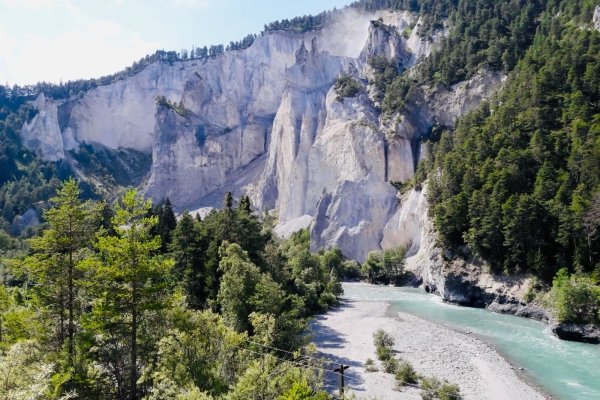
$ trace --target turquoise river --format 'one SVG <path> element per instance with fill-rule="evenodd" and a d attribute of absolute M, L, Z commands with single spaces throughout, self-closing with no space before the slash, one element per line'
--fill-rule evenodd
<path fill-rule="evenodd" d="M 415 289 L 350 283 L 344 284 L 345 298 L 359 300 L 383 300 L 389 302 L 388 315 L 396 315 L 397 311 L 407 312 L 434 322 L 440 323 L 459 331 L 470 331 L 480 339 L 492 345 L 515 366 L 524 368 L 529 377 L 543 390 L 552 395 L 553 399 L 574 400 L 600 399 L 600 345 L 594 345 L 563 341 L 554 337 L 547 324 L 514 316 L 495 314 L 482 309 L 477 309 L 447 304 L 442 301 L 440 297 Z"/>

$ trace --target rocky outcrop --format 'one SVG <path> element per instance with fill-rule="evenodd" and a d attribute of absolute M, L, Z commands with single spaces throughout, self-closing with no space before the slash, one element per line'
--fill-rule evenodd
<path fill-rule="evenodd" d="M 395 214 L 386 225 L 381 245 L 384 249 L 401 245 L 408 248 L 407 269 L 412 275 L 412 284 L 420 287 L 428 292 L 440 295 L 447 302 L 468 306 L 486 308 L 494 312 L 511 314 L 546 321 L 551 320 L 551 314 L 534 304 L 528 304 L 524 298 L 529 289 L 531 276 L 501 276 L 490 273 L 484 262 L 475 257 L 470 256 L 467 249 L 462 249 L 464 254 L 458 257 L 438 247 L 432 221 L 428 218 L 427 192 L 429 187 L 425 184 L 422 188 L 415 188 L 401 197 Z"/>
<path fill-rule="evenodd" d="M 433 126 L 452 127 L 458 118 L 479 105 L 483 100 L 488 99 L 504 80 L 505 76 L 499 72 L 494 72 L 484 67 L 473 77 L 467 81 L 458 83 L 448 88 L 440 84 L 436 87 L 422 86 L 412 94 L 403 111 L 400 115 L 392 119 L 392 124 L 387 124 L 389 129 L 395 132 L 395 136 L 412 140 L 418 139 L 423 135 L 429 134 Z"/>
<path fill-rule="evenodd" d="M 547 310 L 535 305 L 530 305 L 523 303 L 504 303 L 502 304 L 495 301 L 486 306 L 487 310 L 499 314 L 508 314 L 530 319 L 541 321 L 548 322 L 552 319 L 552 314 Z"/>
<path fill-rule="evenodd" d="M 65 157 L 62 134 L 58 125 L 58 111 L 57 104 L 52 100 L 47 100 L 42 92 L 32 104 L 36 108 L 38 112 L 30 122 L 25 122 L 20 133 L 23 145 L 37 152 L 44 160 L 51 161 L 61 160 Z"/>
<path fill-rule="evenodd" d="M 595 11 L 593 18 L 594 28 L 598 31 L 600 32 L 600 6 L 596 6 Z"/>
<path fill-rule="evenodd" d="M 39 215 L 38 215 L 41 211 L 33 207 L 29 207 L 24 214 L 15 218 L 11 226 L 11 234 L 15 236 L 20 236 L 30 228 L 34 228 L 40 225 L 40 219 Z"/>
<path fill-rule="evenodd" d="M 595 344 L 600 344 L 600 326 L 583 324 L 563 323 L 552 322 L 551 325 L 551 329 L 554 334 L 561 339 Z"/>
<path fill-rule="evenodd" d="M 207 59 L 153 63 L 135 76 L 91 90 L 81 98 L 74 97 L 62 104 L 40 101 L 44 109 L 23 131 L 26 145 L 37 148 L 47 159 L 58 159 L 85 143 L 113 150 L 130 149 L 152 155 L 153 163 L 143 188 L 145 194 L 156 201 L 169 197 L 178 210 L 220 206 L 223 195 L 227 190 L 250 195 L 256 208 L 277 209 L 282 232 L 311 223 L 311 249 L 339 247 L 345 255 L 363 262 L 368 252 L 409 242 L 415 253 L 421 242 L 402 232 L 414 228 L 402 213 L 396 190 L 389 182 L 406 182 L 412 179 L 419 157 L 419 140 L 436 124 L 451 125 L 455 119 L 487 97 L 502 80 L 501 75 L 484 70 L 469 81 L 451 88 L 423 87 L 409 100 L 403 113 L 385 122 L 369 95 L 370 59 L 378 54 L 397 60 L 400 69 L 409 68 L 431 52 L 446 32 L 446 27 L 425 38 L 418 36 L 420 22 L 416 14 L 405 12 L 358 13 L 349 8 L 319 30 L 302 33 L 278 31 L 259 36 L 251 47 Z M 350 75 L 363 86 L 356 97 L 338 101 L 334 86 L 340 75 Z M 406 39 L 401 32 L 413 25 L 412 33 Z"/>

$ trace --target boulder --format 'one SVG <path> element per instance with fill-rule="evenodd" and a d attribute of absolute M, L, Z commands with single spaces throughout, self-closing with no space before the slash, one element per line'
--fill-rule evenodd
<path fill-rule="evenodd" d="M 554 334 L 561 339 L 566 340 L 596 344 L 600 344 L 600 327 L 596 325 L 565 323 L 555 322 L 551 324 L 551 329 Z"/>

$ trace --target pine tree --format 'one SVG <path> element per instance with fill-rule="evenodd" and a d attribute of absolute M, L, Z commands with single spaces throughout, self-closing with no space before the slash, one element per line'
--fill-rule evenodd
<path fill-rule="evenodd" d="M 196 221 L 186 210 L 182 216 L 173 234 L 173 241 L 171 249 L 175 263 L 174 267 L 173 274 L 177 282 L 183 284 L 188 296 L 188 300 L 194 308 L 200 308 L 204 300 L 204 295 L 203 252 L 201 246 L 201 239 L 199 226 L 200 222 Z"/>
<path fill-rule="evenodd" d="M 176 229 L 177 225 L 177 220 L 175 216 L 174 210 L 169 198 L 168 197 L 160 210 L 159 217 L 159 221 L 157 227 L 158 233 L 161 238 L 161 251 L 164 255 L 168 252 L 168 248 L 172 241 L 172 232 Z"/>
<path fill-rule="evenodd" d="M 94 303 L 92 320 L 94 325 L 127 343 L 130 350 L 129 359 L 129 397 L 133 400 L 138 398 L 137 388 L 138 372 L 138 331 L 147 313 L 153 310 L 159 310 L 165 306 L 165 293 L 166 284 L 163 278 L 168 274 L 172 266 L 172 261 L 154 255 L 161 246 L 160 237 L 152 237 L 149 230 L 159 222 L 157 217 L 144 217 L 151 208 L 151 201 L 145 201 L 139 197 L 137 191 L 131 190 L 126 193 L 121 200 L 122 206 L 117 206 L 113 220 L 116 236 L 99 236 L 95 246 L 101 256 L 89 265 L 93 273 L 93 281 L 90 289 L 97 299 Z"/>
<path fill-rule="evenodd" d="M 59 330 L 58 341 L 61 346 L 64 342 L 64 325 L 66 319 L 69 361 L 72 362 L 74 351 L 76 308 L 77 294 L 79 290 L 77 279 L 77 264 L 82 258 L 82 250 L 90 246 L 94 233 L 100 222 L 100 206 L 89 201 L 84 203 L 80 199 L 79 182 L 72 179 L 64 182 L 56 197 L 50 200 L 56 205 L 43 214 L 50 227 L 44 231 L 42 236 L 31 240 L 31 247 L 37 254 L 25 260 L 22 265 L 24 269 L 37 284 L 36 288 L 39 292 L 51 311 L 59 320 L 58 324 Z"/>

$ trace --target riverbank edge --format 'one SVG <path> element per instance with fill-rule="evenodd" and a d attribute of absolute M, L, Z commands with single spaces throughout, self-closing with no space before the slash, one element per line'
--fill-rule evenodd
<path fill-rule="evenodd" d="M 372 331 L 366 336 L 362 330 L 379 326 L 394 335 L 405 335 L 416 328 L 420 334 L 412 337 L 414 341 L 403 342 L 407 349 L 396 349 L 396 353 L 409 353 L 401 357 L 415 364 L 416 369 L 421 371 L 419 364 L 431 357 L 431 354 L 446 354 L 446 360 L 452 360 L 449 364 L 439 363 L 440 357 L 434 356 L 434 360 L 424 372 L 426 376 L 436 376 L 460 385 L 467 399 L 480 399 L 486 396 L 473 396 L 473 389 L 478 386 L 480 390 L 486 387 L 489 399 L 504 399 L 512 393 L 514 399 L 554 399 L 525 370 L 521 370 L 494 346 L 476 335 L 406 311 L 390 312 L 392 302 L 384 300 L 357 300 L 342 295 L 338 306 L 315 318 L 311 325 L 313 340 L 319 352 L 324 356 L 352 366 L 363 366 L 364 358 L 375 354 L 375 348 L 365 351 L 365 344 L 372 347 Z M 394 381 L 393 376 L 382 372 L 374 373 L 366 373 L 361 369 L 351 368 L 353 374 L 358 373 L 363 386 L 353 393 L 358 394 L 364 391 L 368 398 L 374 395 L 378 398 L 388 398 L 395 390 L 388 381 Z M 477 371 L 476 375 L 467 373 L 471 391 L 465 387 L 466 382 L 457 377 L 446 376 L 440 371 L 465 371 L 469 365 Z M 398 394 L 404 393 L 411 399 L 420 399 L 418 387 L 408 387 Z M 364 313 L 366 304 L 379 304 L 377 311 Z M 447 332 L 442 341 L 437 337 L 432 343 L 431 333 L 436 331 L 438 336 L 443 331 Z M 504 385 L 496 387 L 497 393 L 490 389 L 489 383 L 503 381 Z M 480 364 L 474 360 L 493 366 L 488 372 L 479 368 Z M 452 350 L 447 353 L 444 349 L 448 347 L 461 354 L 458 358 L 453 357 Z M 337 379 L 332 385 L 329 381 L 329 390 L 337 391 Z M 340 342 L 346 342 L 350 336 L 355 339 L 343 347 Z M 405 327 L 396 332 L 397 323 L 401 323 Z M 465 361 L 464 357 L 476 357 L 471 362 Z M 420 361 L 412 359 L 417 354 L 421 354 Z M 340 339 L 331 339 L 332 332 Z M 347 283 L 362 283 L 354 280 Z M 350 325 L 352 321 L 360 326 Z M 474 388 L 473 382 L 479 382 Z M 326 336 L 325 342 L 322 336 Z M 439 374 L 435 372 L 437 367 Z M 477 347 L 473 348 L 475 342 Z"/>
<path fill-rule="evenodd" d="M 477 335 L 473 335 L 479 340 L 496 353 L 515 371 L 515 373 L 521 382 L 531 387 L 547 399 L 554 399 L 553 395 L 546 391 L 529 373 L 525 368 L 515 365 L 513 361 L 503 354 L 502 351 L 492 344 L 482 339 Z M 407 311 L 402 311 L 404 312 L 418 318 L 422 319 L 439 326 L 446 328 L 466 337 L 471 334 L 454 327 Z M 395 316 L 393 311 L 390 311 L 391 305 L 391 301 L 381 300 L 387 305 L 384 315 L 387 318 L 397 318 L 399 314 Z M 448 303 L 458 306 L 462 307 L 461 305 L 454 303 Z M 344 298 L 342 297 L 343 300 L 350 301 L 350 299 Z M 368 282 L 360 282 L 364 284 Z"/>

